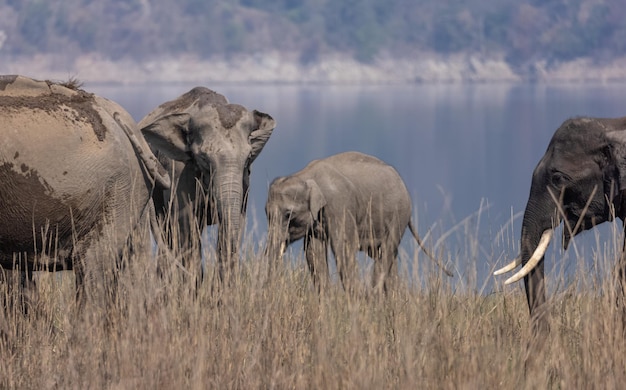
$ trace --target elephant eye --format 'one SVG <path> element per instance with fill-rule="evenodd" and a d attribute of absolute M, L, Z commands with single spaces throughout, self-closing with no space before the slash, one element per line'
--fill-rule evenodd
<path fill-rule="evenodd" d="M 562 187 L 566 186 L 569 182 L 570 181 L 568 177 L 564 174 L 561 172 L 556 171 L 552 175 L 552 179 L 551 177 L 552 184 L 556 187 Z"/>

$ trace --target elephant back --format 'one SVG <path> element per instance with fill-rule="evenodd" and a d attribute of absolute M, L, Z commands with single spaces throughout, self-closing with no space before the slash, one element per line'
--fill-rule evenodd
<path fill-rule="evenodd" d="M 0 96 L 23 97 L 31 97 L 58 94 L 70 97 L 84 91 L 78 89 L 80 83 L 75 80 L 70 80 L 64 83 L 48 81 L 37 80 L 18 75 L 0 75 Z"/>
<path fill-rule="evenodd" d="M 315 164 L 321 164 L 325 172 L 337 171 L 341 175 L 330 175 L 335 183 L 342 181 L 346 183 L 344 187 L 355 193 L 360 194 L 355 199 L 362 209 L 370 209 L 372 205 L 378 205 L 377 210 L 383 213 L 388 212 L 400 213 L 407 222 L 411 212 L 411 198 L 405 183 L 395 168 L 378 158 L 361 152 L 351 151 L 337 154 L 318 161 Z"/>
<path fill-rule="evenodd" d="M 120 236 L 127 234 L 124 226 L 150 198 L 142 168 L 127 137 L 110 111 L 118 113 L 120 119 L 136 130 L 136 125 L 128 113 L 116 104 L 84 91 L 49 82 L 34 80 L 20 76 L 0 76 L 0 83 L 0 164 L 0 182 L 6 184 L 0 194 L 0 249 L 10 260 L 11 252 L 27 252 L 33 249 L 33 231 L 48 230 L 58 232 L 59 247 L 71 247 L 74 236 L 79 239 L 101 226 L 103 218 L 120 220 Z"/>
<path fill-rule="evenodd" d="M 194 88 L 173 100 L 163 103 L 143 118 L 139 123 L 139 129 L 143 128 L 156 121 L 166 116 L 186 112 L 193 106 L 197 106 L 200 109 L 206 106 L 222 106 L 228 104 L 228 100 L 222 95 L 205 87 L 199 87 Z"/>

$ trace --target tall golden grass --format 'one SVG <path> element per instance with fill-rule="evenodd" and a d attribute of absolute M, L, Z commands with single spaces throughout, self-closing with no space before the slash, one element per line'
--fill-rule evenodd
<path fill-rule="evenodd" d="M 578 270 L 566 279 L 551 281 L 550 306 L 551 335 L 535 344 L 529 343 L 531 332 L 522 284 L 486 293 L 474 274 L 484 257 L 476 252 L 475 236 L 458 229 L 461 235 L 469 237 L 465 250 L 448 258 L 468 271 L 453 280 L 443 276 L 417 253 L 401 254 L 402 263 L 413 262 L 388 295 L 372 295 L 365 286 L 361 293 L 348 296 L 337 282 L 320 296 L 314 291 L 304 259 L 287 259 L 270 280 L 260 250 L 246 239 L 241 262 L 232 285 L 217 288 L 213 255 L 209 252 L 206 278 L 200 286 L 176 265 L 182 263 L 176 254 L 158 254 L 167 266 L 164 278 L 158 275 L 152 250 L 126 255 L 126 266 L 119 273 L 117 294 L 88 285 L 88 299 L 82 308 L 75 303 L 73 277 L 68 273 L 37 275 L 40 298 L 35 309 L 25 316 L 19 309 L 0 311 L 0 388 L 33 389 L 105 388 L 110 389 L 256 389 L 347 389 L 620 388 L 626 380 L 626 343 L 614 299 L 612 278 L 590 273 L 580 258 Z M 613 264 L 617 245 L 600 244 L 594 262 Z M 618 241 L 620 237 L 605 238 Z"/>

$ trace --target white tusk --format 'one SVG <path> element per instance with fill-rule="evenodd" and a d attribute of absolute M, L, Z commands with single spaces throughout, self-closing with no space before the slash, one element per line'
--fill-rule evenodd
<path fill-rule="evenodd" d="M 280 246 L 279 255 L 279 259 L 281 259 L 286 249 L 286 245 L 283 241 Z"/>
<path fill-rule="evenodd" d="M 517 257 L 512 261 L 512 262 L 505 266 L 500 269 L 496 270 L 493 274 L 494 275 L 500 275 L 509 272 L 513 270 L 520 265 L 521 265 L 521 255 Z"/>
<path fill-rule="evenodd" d="M 539 243 L 532 256 L 524 266 L 514 275 L 505 281 L 505 285 L 513 283 L 521 279 L 527 275 L 531 271 L 536 267 L 543 257 L 546 251 L 552 237 L 552 229 L 547 229 L 542 235 Z"/>

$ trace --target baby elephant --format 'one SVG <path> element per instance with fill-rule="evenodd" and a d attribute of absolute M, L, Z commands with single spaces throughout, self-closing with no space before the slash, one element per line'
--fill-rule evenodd
<path fill-rule="evenodd" d="M 313 161 L 300 171 L 290 176 L 275 179 L 270 186 L 266 209 L 269 226 L 266 253 L 273 263 L 280 258 L 289 244 L 303 238 L 307 261 L 314 283 L 319 291 L 328 283 L 327 247 L 329 243 L 335 256 L 341 281 L 346 290 L 350 290 L 350 284 L 356 275 L 356 251 L 365 251 L 374 261 L 373 284 L 375 288 L 382 287 L 387 292 L 386 276 L 393 275 L 399 244 L 407 225 L 420 247 L 427 253 L 411 222 L 411 199 L 403 181 L 395 169 L 377 158 L 358 152 L 345 152 L 323 159 Z M 441 264 L 430 256 L 448 276 L 453 276 Z"/>

